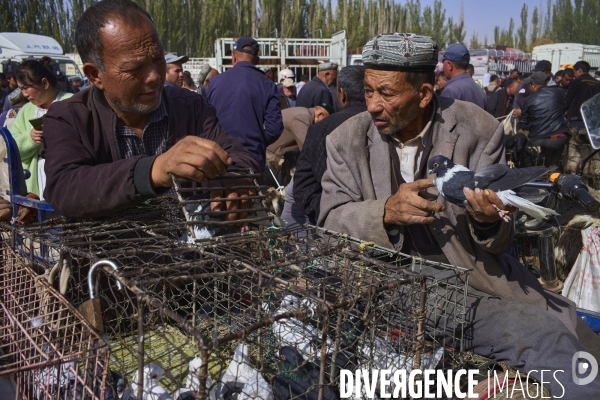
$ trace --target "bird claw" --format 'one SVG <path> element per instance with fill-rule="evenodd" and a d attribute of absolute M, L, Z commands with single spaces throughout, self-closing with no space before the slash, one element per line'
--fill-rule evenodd
<path fill-rule="evenodd" d="M 494 204 L 492 204 L 492 205 L 497 212 L 501 219 L 506 222 L 510 222 L 511 218 L 510 217 L 510 212 L 505 210 L 502 210 Z"/>

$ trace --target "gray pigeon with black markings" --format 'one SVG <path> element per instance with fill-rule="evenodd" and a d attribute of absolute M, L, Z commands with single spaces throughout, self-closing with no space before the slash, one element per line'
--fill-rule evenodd
<path fill-rule="evenodd" d="M 443 198 L 454 204 L 464 207 L 468 204 L 463 191 L 465 187 L 473 190 L 477 188 L 491 190 L 495 192 L 504 205 L 516 207 L 535 219 L 541 220 L 558 215 L 555 211 L 538 205 L 526 198 L 528 193 L 539 193 L 535 189 L 531 191 L 521 189 L 524 184 L 538 179 L 549 171 L 546 167 L 541 166 L 517 169 L 512 169 L 503 164 L 494 164 L 480 171 L 474 172 L 463 166 L 455 163 L 446 157 L 439 155 L 431 158 L 428 163 L 429 174 L 435 173 L 434 183 Z M 508 212 L 501 210 L 494 205 L 500 217 L 506 221 L 510 220 Z"/>

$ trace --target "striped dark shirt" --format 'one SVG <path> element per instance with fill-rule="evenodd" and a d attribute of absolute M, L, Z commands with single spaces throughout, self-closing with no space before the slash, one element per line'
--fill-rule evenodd
<path fill-rule="evenodd" d="M 167 150 L 168 134 L 168 113 L 165 105 L 162 101 L 158 108 L 150 113 L 148 120 L 143 130 L 142 138 L 135 134 L 128 126 L 122 125 L 117 125 L 116 129 L 119 151 L 121 159 L 125 159 L 137 156 L 148 156 L 159 155 L 163 153 Z"/>

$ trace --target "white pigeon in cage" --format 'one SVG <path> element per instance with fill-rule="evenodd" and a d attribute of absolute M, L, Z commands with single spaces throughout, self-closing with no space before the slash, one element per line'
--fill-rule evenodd
<path fill-rule="evenodd" d="M 321 332 L 309 323 L 293 318 L 285 318 L 275 321 L 272 326 L 273 333 L 277 341 L 282 346 L 291 346 L 295 348 L 306 358 L 311 361 L 315 359 L 321 354 L 320 343 Z M 317 306 L 313 300 L 307 298 L 301 299 L 293 295 L 286 295 L 283 299 L 279 308 L 272 314 L 275 316 L 288 312 L 299 311 L 310 311 L 314 314 Z M 331 339 L 327 336 L 327 352 L 331 351 L 333 347 Z"/>
<path fill-rule="evenodd" d="M 151 363 L 144 366 L 143 371 L 142 400 L 174 400 L 165 389 L 158 384 L 158 382 L 164 374 L 164 370 L 158 363 Z M 137 369 L 133 374 L 130 385 L 123 394 L 122 399 L 125 400 L 137 400 L 138 390 L 138 373 Z"/>
<path fill-rule="evenodd" d="M 201 357 L 197 356 L 189 362 L 189 371 L 186 380 L 185 387 L 179 389 L 174 392 L 173 397 L 174 400 L 179 400 L 194 399 L 193 393 L 198 393 L 200 389 L 200 380 L 198 376 L 199 371 L 203 363 Z M 209 400 L 216 400 L 215 388 L 213 388 L 213 383 L 209 373 L 209 375 L 206 380 L 206 384 Z"/>
<path fill-rule="evenodd" d="M 390 370 L 392 376 L 397 371 L 402 370 L 406 370 L 407 376 L 412 371 L 414 363 L 414 358 L 397 353 L 394 348 L 394 341 L 392 340 L 376 337 L 374 341 L 363 346 L 359 351 L 364 360 L 372 360 L 372 364 L 368 367 L 383 370 Z M 440 347 L 430 354 L 424 353 L 420 356 L 421 362 L 420 369 L 423 370 L 435 368 L 443 356 L 444 347 Z M 387 393 L 392 393 L 396 386 L 391 382 Z"/>
<path fill-rule="evenodd" d="M 249 357 L 249 346 L 241 342 L 235 349 L 233 358 L 230 364 L 221 377 L 219 383 L 217 393 L 217 398 L 224 398 L 228 390 L 233 390 L 238 393 L 237 400 L 273 400 L 272 388 L 259 371 L 252 366 Z"/>

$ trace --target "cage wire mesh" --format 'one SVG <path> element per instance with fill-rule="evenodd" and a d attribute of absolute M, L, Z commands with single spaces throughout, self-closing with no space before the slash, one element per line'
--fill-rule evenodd
<path fill-rule="evenodd" d="M 268 399 L 315 398 L 338 398 L 340 389 L 339 370 L 375 369 L 452 368 L 460 362 L 462 330 L 468 271 L 403 255 L 376 247 L 367 247 L 347 236 L 309 227 L 290 232 L 272 229 L 226 235 L 194 244 L 180 238 L 187 226 L 177 222 L 130 219 L 72 223 L 63 221 L 12 232 L 13 243 L 28 243 L 27 259 L 40 273 L 49 270 L 69 271 L 65 295 L 74 305 L 83 306 L 94 291 L 104 335 L 110 346 L 110 388 L 126 399 L 136 398 L 139 393 L 162 393 L 175 399 L 185 392 L 212 398 L 247 397 Z M 112 259 L 119 269 L 98 268 L 90 283 L 95 290 L 89 291 L 87 274 L 91 265 L 102 259 Z M 115 282 L 125 287 L 120 291 Z"/>
<path fill-rule="evenodd" d="M 24 264 L 20 258 L 4 242 L 1 249 L 2 265 L 0 272 L 0 303 L 2 319 L 2 328 L 0 332 L 0 375 L 14 379 L 17 399 L 103 399 L 111 394 L 106 391 L 106 382 L 110 380 L 108 366 L 109 353 L 107 344 L 92 328 L 79 312 L 42 278 Z"/>

